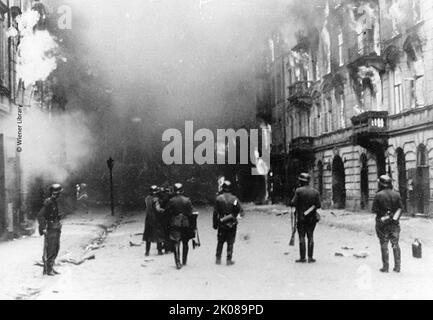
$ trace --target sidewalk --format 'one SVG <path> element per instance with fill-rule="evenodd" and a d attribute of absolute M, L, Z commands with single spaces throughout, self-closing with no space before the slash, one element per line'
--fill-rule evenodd
<path fill-rule="evenodd" d="M 36 233 L 33 236 L 0 243 L 0 299 L 27 299 L 37 295 L 38 293 L 52 285 L 61 277 L 42 277 L 42 267 L 36 264 L 41 263 L 42 250 L 43 246 L 43 238 Z M 76 213 L 67 217 L 62 221 L 63 225 L 59 255 L 56 261 L 59 265 L 57 269 L 61 272 L 67 268 L 75 266 L 69 263 L 58 263 L 64 260 L 80 261 L 86 249 L 92 249 L 88 246 L 97 239 L 103 238 L 110 229 L 114 228 L 119 219 L 110 215 L 109 209 L 94 209 L 88 214 L 80 213 Z"/>
<path fill-rule="evenodd" d="M 344 229 L 352 231 L 365 233 L 371 236 L 375 236 L 375 215 L 367 212 L 351 212 L 346 210 L 328 209 L 324 210 L 320 210 L 321 219 L 320 223 L 338 229 Z M 419 218 L 403 216 L 400 221 L 401 229 L 401 241 L 408 243 L 412 243 L 415 239 L 419 239 L 423 246 L 432 247 L 433 249 L 433 220 L 428 218 Z M 246 210 L 251 210 L 260 211 L 277 215 L 286 214 L 287 218 L 290 219 L 290 207 L 278 204 L 274 205 L 256 206 L 252 204 L 248 204 L 244 206 Z"/>

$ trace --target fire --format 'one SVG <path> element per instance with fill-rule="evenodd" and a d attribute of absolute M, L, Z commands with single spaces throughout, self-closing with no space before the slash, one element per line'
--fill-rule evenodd
<path fill-rule="evenodd" d="M 33 85 L 38 81 L 45 81 L 48 77 L 57 67 L 57 53 L 58 45 L 54 37 L 46 30 L 37 30 L 35 28 L 40 19 L 40 16 L 38 12 L 34 10 L 28 10 L 16 18 L 17 22 L 20 39 L 18 50 L 17 73 L 19 78 L 23 81 L 26 87 Z M 10 35 L 14 35 L 13 31 Z"/>

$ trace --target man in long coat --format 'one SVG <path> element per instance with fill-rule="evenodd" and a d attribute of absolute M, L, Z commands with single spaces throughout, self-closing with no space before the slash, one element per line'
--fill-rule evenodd
<path fill-rule="evenodd" d="M 149 256 L 150 251 L 151 243 L 156 243 L 157 245 L 158 255 L 162 255 L 163 242 L 165 241 L 164 218 L 164 209 L 161 208 L 158 196 L 159 190 L 157 186 L 154 185 L 150 187 L 150 195 L 147 196 L 145 200 L 146 209 L 145 227 L 143 235 L 143 239 L 146 243 L 146 249 L 145 256 Z"/>
<path fill-rule="evenodd" d="M 169 233 L 170 239 L 174 244 L 174 256 L 177 269 L 181 269 L 183 265 L 187 265 L 187 258 L 189 249 L 188 242 L 195 237 L 195 233 L 197 224 L 196 217 L 192 211 L 192 204 L 191 200 L 183 195 L 184 191 L 183 184 L 178 183 L 174 185 L 175 196 L 169 201 L 166 211 L 169 217 Z M 182 264 L 180 260 L 180 243 L 182 243 Z"/>

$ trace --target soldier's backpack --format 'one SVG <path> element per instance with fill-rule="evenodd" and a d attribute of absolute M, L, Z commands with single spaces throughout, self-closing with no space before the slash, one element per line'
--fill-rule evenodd
<path fill-rule="evenodd" d="M 232 212 L 234 213 L 226 212 L 224 215 L 220 220 L 221 228 L 223 229 L 230 230 L 234 228 L 238 224 L 237 215 L 239 213 L 237 209 L 237 200 L 236 199 L 232 205 Z"/>

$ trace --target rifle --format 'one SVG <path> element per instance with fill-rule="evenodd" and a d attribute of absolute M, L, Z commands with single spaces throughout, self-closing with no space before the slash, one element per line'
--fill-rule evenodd
<path fill-rule="evenodd" d="M 193 215 L 194 213 L 196 221 L 195 236 L 195 240 L 194 238 L 192 242 L 193 248 L 194 250 L 196 247 L 200 247 L 201 245 L 199 234 L 197 223 L 198 212 L 194 212 Z"/>
<path fill-rule="evenodd" d="M 292 207 L 291 208 L 292 229 L 292 233 L 291 238 L 289 244 L 289 246 L 294 246 L 295 244 L 296 225 L 297 224 L 296 210 L 294 214 L 293 211 Z"/>

